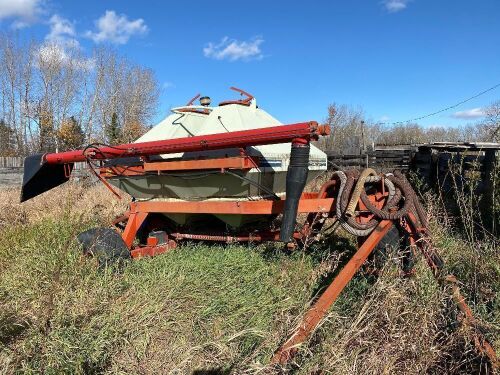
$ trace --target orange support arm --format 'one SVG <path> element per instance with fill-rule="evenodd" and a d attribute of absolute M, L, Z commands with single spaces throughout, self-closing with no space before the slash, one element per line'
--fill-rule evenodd
<path fill-rule="evenodd" d="M 379 224 L 369 236 L 355 254 L 344 267 L 330 285 L 309 310 L 305 315 L 300 325 L 294 333 L 278 350 L 272 358 L 271 363 L 280 364 L 285 364 L 293 357 L 297 350 L 298 345 L 304 342 L 307 338 L 315 329 L 342 291 L 376 246 L 393 225 L 393 221 L 383 220 Z"/>

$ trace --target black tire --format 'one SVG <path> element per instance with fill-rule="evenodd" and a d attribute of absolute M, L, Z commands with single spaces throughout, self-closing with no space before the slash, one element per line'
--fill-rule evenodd
<path fill-rule="evenodd" d="M 387 233 L 377 245 L 373 252 L 372 264 L 374 269 L 378 270 L 382 269 L 391 255 L 397 253 L 401 259 L 401 262 L 400 266 L 404 273 L 410 272 L 413 267 L 413 255 L 411 250 L 409 247 L 409 239 L 406 233 L 401 231 L 396 225 L 393 225 Z"/>
<path fill-rule="evenodd" d="M 130 252 L 119 233 L 115 230 L 110 228 L 93 228 L 81 233 L 77 237 L 78 242 L 82 245 L 83 254 L 87 256 L 92 256 L 96 258 L 100 269 L 108 267 L 115 267 L 122 268 L 131 257 Z"/>

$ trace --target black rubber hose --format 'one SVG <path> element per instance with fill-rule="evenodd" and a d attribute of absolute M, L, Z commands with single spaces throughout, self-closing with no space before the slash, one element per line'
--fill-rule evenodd
<path fill-rule="evenodd" d="M 364 188 L 361 191 L 361 199 L 366 205 L 368 210 L 370 211 L 376 216 L 383 219 L 386 219 L 386 217 L 389 213 L 389 209 L 397 205 L 401 198 L 401 192 L 396 186 L 394 195 L 393 195 L 388 198 L 389 200 L 382 209 L 378 209 L 370 202 L 368 197 Z M 374 218 L 368 222 L 363 224 L 356 221 L 355 217 L 347 217 L 346 222 L 354 228 L 360 230 L 373 229 L 380 221 Z M 386 176 L 386 181 L 393 181 Z M 344 200 L 345 205 L 346 200 Z"/>
<path fill-rule="evenodd" d="M 416 193 L 407 179 L 406 176 L 399 171 L 396 171 L 395 174 L 396 177 L 400 178 L 407 188 L 412 192 L 413 200 L 413 204 L 417 213 L 418 218 L 422 227 L 427 228 L 428 226 L 428 222 L 426 212 Z"/>
<path fill-rule="evenodd" d="M 284 242 L 291 242 L 293 234 L 295 230 L 296 221 L 299 201 L 307 181 L 310 148 L 310 144 L 292 144 L 290 156 L 290 161 L 287 172 L 286 183 L 286 197 L 280 233 L 280 240 Z"/>
<path fill-rule="evenodd" d="M 397 177 L 385 177 L 390 179 L 397 188 L 401 190 L 402 194 L 404 197 L 403 207 L 395 212 L 392 212 L 388 209 L 395 207 L 395 206 L 401 198 L 401 195 L 399 195 L 398 200 L 392 199 L 383 209 L 379 209 L 371 203 L 365 191 L 362 191 L 361 195 L 361 199 L 367 208 L 371 212 L 378 217 L 385 220 L 396 220 L 406 215 L 410 208 L 413 199 L 412 190 L 404 181 Z"/>
<path fill-rule="evenodd" d="M 359 172 L 356 170 L 346 170 L 347 182 L 340 198 L 340 206 L 341 220 L 345 221 L 349 225 L 353 228 L 357 230 L 366 230 L 373 229 L 379 222 L 375 219 L 371 219 L 368 223 L 363 224 L 358 222 L 352 217 L 346 217 L 345 212 L 349 203 L 349 202 L 353 188 L 359 176 Z"/>

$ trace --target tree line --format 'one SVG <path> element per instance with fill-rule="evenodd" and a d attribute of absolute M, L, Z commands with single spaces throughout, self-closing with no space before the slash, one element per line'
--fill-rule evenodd
<path fill-rule="evenodd" d="M 111 144 L 131 142 L 144 133 L 158 106 L 159 84 L 152 70 L 131 62 L 114 51 L 106 48 L 96 48 L 86 54 L 81 48 L 34 40 L 23 40 L 11 33 L 0 34 L 0 156 L 25 155 L 36 152 L 63 151 L 96 142 Z M 387 145 L 425 143 L 439 141 L 477 141 L 500 142 L 500 100 L 485 108 L 485 118 L 474 124 L 458 127 L 424 127 L 415 123 L 387 125 L 368 120 L 362 109 L 334 103 L 329 106 L 326 121 L 332 128 L 331 136 L 321 139 L 319 145 L 322 149 L 348 153 L 353 148 L 368 148 L 373 144 Z"/>
<path fill-rule="evenodd" d="M 104 48 L 97 48 L 85 54 L 81 48 L 34 40 L 23 40 L 17 36 L 5 33 L 0 36 L 0 155 L 24 155 L 35 152 L 61 151 L 80 147 L 85 144 L 96 142 L 113 144 L 132 141 L 144 133 L 157 108 L 159 92 L 159 84 L 152 70 L 133 63 L 112 50 Z"/>
<path fill-rule="evenodd" d="M 425 127 L 416 123 L 384 124 L 367 119 L 362 109 L 334 103 L 329 106 L 326 121 L 331 127 L 331 132 L 330 136 L 322 138 L 318 143 L 323 150 L 348 153 L 354 149 L 368 149 L 373 145 L 397 145 L 430 143 L 438 141 L 457 142 L 500 142 L 500 101 L 496 101 L 483 109 L 485 115 L 482 120 L 462 126 L 437 126 Z"/>

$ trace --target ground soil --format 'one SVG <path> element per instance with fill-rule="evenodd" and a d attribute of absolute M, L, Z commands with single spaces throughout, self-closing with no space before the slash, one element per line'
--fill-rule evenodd
<path fill-rule="evenodd" d="M 18 168 L 0 168 L 0 189 L 5 188 L 9 188 L 13 187 L 20 186 L 22 181 L 22 169 Z"/>

